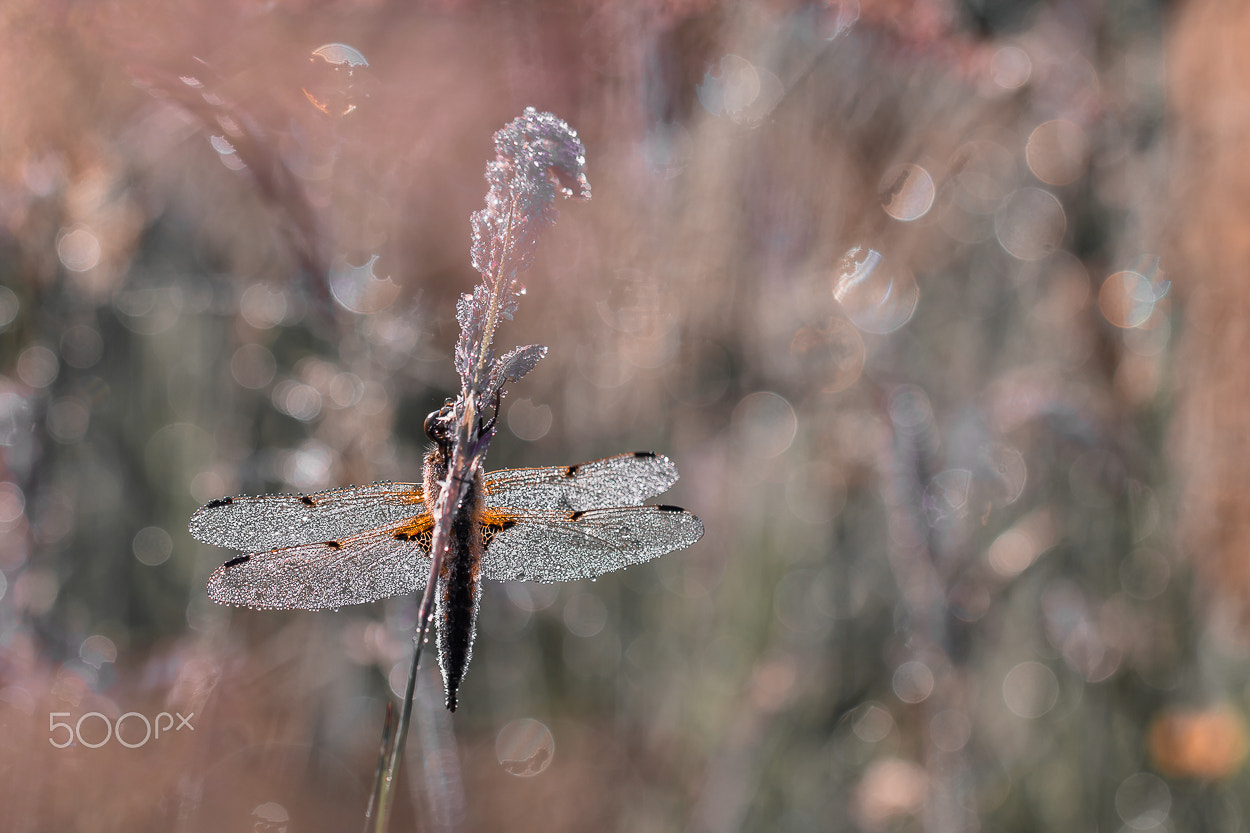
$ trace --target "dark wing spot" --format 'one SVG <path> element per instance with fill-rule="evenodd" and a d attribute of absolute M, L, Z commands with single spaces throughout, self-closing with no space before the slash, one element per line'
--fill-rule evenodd
<path fill-rule="evenodd" d="M 632 455 L 636 458 L 642 459 L 653 458 L 657 456 L 655 452 L 647 451 L 635 451 Z"/>
<path fill-rule="evenodd" d="M 656 510 L 671 512 L 685 512 L 684 508 L 674 505 L 659 504 L 655 505 Z"/>
<path fill-rule="evenodd" d="M 205 505 L 204 509 L 211 509 L 229 505 L 233 503 L 234 498 L 230 497 L 224 497 L 226 498 L 216 499 L 211 501 Z"/>
<path fill-rule="evenodd" d="M 246 562 L 251 558 L 251 554 L 244 554 L 231 559 L 224 563 L 223 568 L 229 568 Z"/>
<path fill-rule="evenodd" d="M 567 467 L 564 473 L 564 477 L 570 478 L 574 477 L 577 473 L 580 467 L 579 465 L 572 465 Z"/>
<path fill-rule="evenodd" d="M 394 533 L 393 538 L 396 540 L 405 541 L 409 541 L 414 540 L 416 536 L 412 534 L 401 531 Z"/>
<path fill-rule="evenodd" d="M 570 514 L 570 520 L 574 521 L 578 520 L 585 515 L 585 511 L 579 510 L 580 511 L 575 511 Z"/>
<path fill-rule="evenodd" d="M 308 496 L 300 496 L 300 502 L 307 506 L 313 506 L 317 504 L 314 499 Z"/>
<path fill-rule="evenodd" d="M 336 541 L 331 540 L 323 542 L 323 545 L 331 549 L 337 550 L 341 548 L 341 544 Z"/>

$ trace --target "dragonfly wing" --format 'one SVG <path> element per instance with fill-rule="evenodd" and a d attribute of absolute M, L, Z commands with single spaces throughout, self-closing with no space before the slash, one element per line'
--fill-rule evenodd
<path fill-rule="evenodd" d="M 528 511 L 511 516 L 501 511 L 496 517 L 508 519 L 485 531 L 490 539 L 482 561 L 482 576 L 496 580 L 528 580 L 554 582 L 593 577 L 646 561 L 697 542 L 703 535 L 703 524 L 695 515 L 678 507 L 663 505 L 643 505 L 567 512 L 545 511 Z"/>
<path fill-rule="evenodd" d="M 402 523 L 333 541 L 325 541 L 243 555 L 226 562 L 211 575 L 208 582 L 208 596 L 218 603 L 259 608 L 316 610 L 369 602 L 390 596 L 422 591 L 426 586 L 429 571 L 428 538 L 404 534 L 409 527 Z"/>
<path fill-rule="evenodd" d="M 421 487 L 417 484 L 381 482 L 367 486 L 342 488 L 308 495 L 237 496 L 213 501 L 195 511 L 188 525 L 193 536 L 204 543 L 251 552 L 332 540 L 369 529 L 385 526 L 422 513 L 425 509 Z"/>
<path fill-rule="evenodd" d="M 524 510 L 580 511 L 603 508 L 636 505 L 669 489 L 678 479 L 677 467 L 668 457 L 650 452 L 632 452 L 572 466 L 499 470 L 486 474 L 484 503 L 488 507 L 502 507 Z"/>

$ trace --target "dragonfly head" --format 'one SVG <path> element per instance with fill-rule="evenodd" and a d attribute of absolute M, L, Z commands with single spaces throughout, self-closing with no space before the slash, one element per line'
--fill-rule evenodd
<path fill-rule="evenodd" d="M 427 436 L 433 442 L 440 446 L 445 452 L 450 453 L 450 449 L 453 439 L 453 428 L 454 410 L 452 404 L 449 402 L 440 409 L 429 414 L 424 421 L 424 429 Z"/>

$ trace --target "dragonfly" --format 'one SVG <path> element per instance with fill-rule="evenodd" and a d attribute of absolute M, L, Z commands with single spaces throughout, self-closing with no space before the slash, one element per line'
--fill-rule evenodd
<path fill-rule="evenodd" d="M 452 522 L 451 543 L 438 577 L 435 629 L 448 710 L 455 711 L 459 688 L 471 657 L 483 580 L 557 582 L 596 577 L 695 544 L 705 532 L 700 518 L 678 506 L 643 502 L 668 490 L 679 479 L 676 465 L 664 455 L 641 450 L 574 465 L 477 472 Z M 434 444 L 425 455 L 423 483 L 380 482 L 306 494 L 225 497 L 205 504 L 190 518 L 190 533 L 203 543 L 243 551 L 217 568 L 208 579 L 208 597 L 221 604 L 264 609 L 335 609 L 397 595 L 424 592 L 429 577 L 433 514 L 452 450 L 449 439 L 425 424 Z"/>

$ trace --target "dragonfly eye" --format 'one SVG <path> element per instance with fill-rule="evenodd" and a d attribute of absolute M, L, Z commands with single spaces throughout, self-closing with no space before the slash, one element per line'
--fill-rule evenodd
<path fill-rule="evenodd" d="M 438 442 L 440 437 L 435 434 L 441 434 L 438 427 L 438 419 L 440 415 L 440 411 L 434 411 L 427 415 L 424 422 L 424 432 L 431 441 Z"/>
<path fill-rule="evenodd" d="M 448 420 L 453 411 L 452 406 L 449 404 L 427 415 L 424 422 L 424 431 L 430 440 L 441 445 L 446 445 L 450 440 Z"/>

